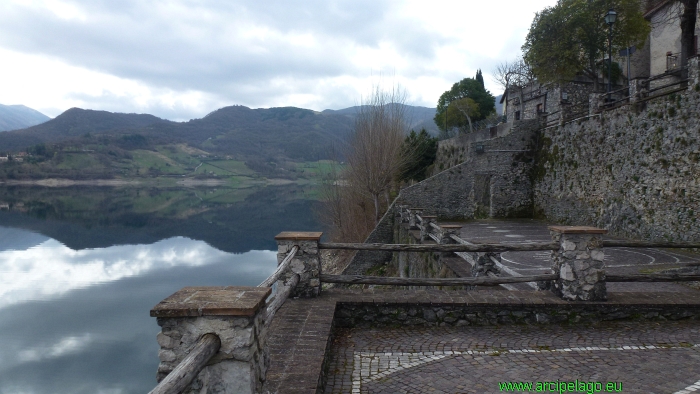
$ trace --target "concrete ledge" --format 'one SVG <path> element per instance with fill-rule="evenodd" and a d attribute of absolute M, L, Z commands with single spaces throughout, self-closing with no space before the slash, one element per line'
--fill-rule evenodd
<path fill-rule="evenodd" d="M 178 291 L 156 305 L 150 312 L 150 317 L 189 317 L 212 316 L 253 316 L 264 305 L 265 299 L 271 294 L 271 288 L 265 287 L 249 287 L 227 286 L 225 287 L 186 287 Z"/>

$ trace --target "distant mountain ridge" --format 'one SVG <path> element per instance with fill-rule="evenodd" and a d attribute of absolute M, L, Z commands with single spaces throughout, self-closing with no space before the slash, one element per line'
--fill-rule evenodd
<path fill-rule="evenodd" d="M 436 112 L 436 108 L 433 108 L 417 106 L 404 105 L 406 114 L 409 122 L 409 128 L 416 131 L 419 131 L 424 128 L 431 134 L 436 135 L 439 131 L 439 130 L 433 119 Z M 355 115 L 360 111 L 361 106 L 354 106 L 348 108 L 337 110 L 332 110 L 328 109 L 321 112 L 323 113 L 344 115 L 354 119 Z"/>
<path fill-rule="evenodd" d="M 295 160 L 316 160 L 330 158 L 331 152 L 338 152 L 352 129 L 358 106 L 339 110 L 327 110 L 320 112 L 294 107 L 282 107 L 263 109 L 253 109 L 243 106 L 229 106 L 214 111 L 201 118 L 183 122 L 174 122 L 146 114 L 129 114 L 73 108 L 44 123 L 24 129 L 0 133 L 0 151 L 19 151 L 38 144 L 66 143 L 88 136 L 120 136 L 137 134 L 151 140 L 154 144 L 183 143 L 217 154 L 232 155 L 245 159 L 268 160 L 284 158 Z M 407 106 L 406 111 L 411 121 L 411 127 L 417 130 L 424 127 L 433 133 L 438 129 L 432 120 L 435 110 L 431 108 Z"/>
<path fill-rule="evenodd" d="M 51 118 L 31 108 L 21 105 L 4 105 L 0 104 L 0 132 L 11 130 L 15 130 L 22 129 L 43 123 L 51 119 Z"/>

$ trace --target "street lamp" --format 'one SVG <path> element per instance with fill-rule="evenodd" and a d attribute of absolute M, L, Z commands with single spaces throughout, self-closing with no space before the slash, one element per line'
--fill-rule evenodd
<path fill-rule="evenodd" d="M 608 61 L 609 65 L 608 70 L 608 96 L 607 101 L 610 101 L 611 97 L 610 98 L 610 93 L 612 90 L 612 80 L 611 76 L 612 66 L 612 27 L 615 22 L 617 17 L 617 14 L 612 7 L 605 16 L 605 21 L 607 25 L 608 23 L 609 29 L 609 35 L 608 39 L 609 47 Z"/>

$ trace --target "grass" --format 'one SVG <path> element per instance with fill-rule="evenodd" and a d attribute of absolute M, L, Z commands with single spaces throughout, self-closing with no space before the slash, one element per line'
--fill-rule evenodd
<path fill-rule="evenodd" d="M 55 168 L 66 170 L 102 169 L 104 166 L 93 155 L 85 153 L 65 153 L 63 156 L 63 160 Z"/>

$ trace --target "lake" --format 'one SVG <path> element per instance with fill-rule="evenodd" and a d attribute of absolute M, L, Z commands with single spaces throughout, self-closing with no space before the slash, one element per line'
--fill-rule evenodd
<path fill-rule="evenodd" d="M 146 393 L 154 387 L 158 362 L 156 336 L 159 331 L 155 318 L 149 317 L 149 310 L 161 300 L 185 286 L 258 285 L 276 268 L 276 234 L 284 230 L 321 231 L 314 214 L 316 191 L 310 186 L 286 185 L 247 189 L 225 188 L 140 188 L 74 187 L 68 188 L 0 187 L 0 394 L 89 393 Z"/>

